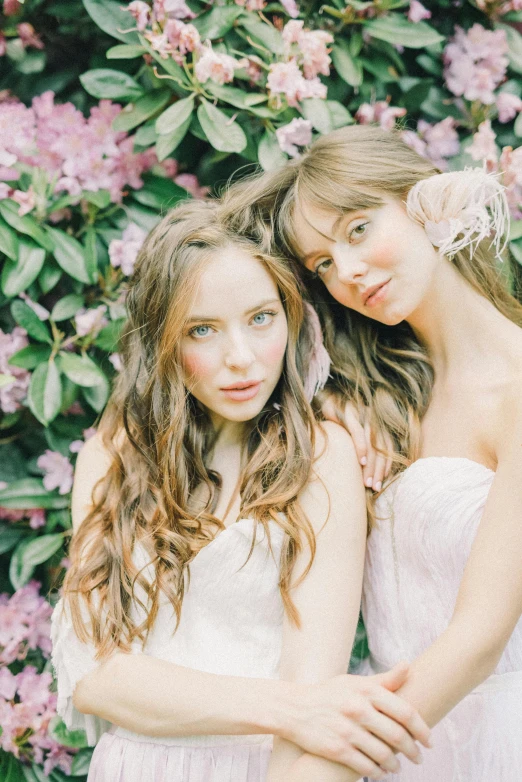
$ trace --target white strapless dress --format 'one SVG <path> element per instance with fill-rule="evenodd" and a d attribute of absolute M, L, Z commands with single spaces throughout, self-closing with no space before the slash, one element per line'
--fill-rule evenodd
<path fill-rule="evenodd" d="M 426 457 L 415 462 L 383 492 L 377 503 L 378 521 L 369 538 L 363 592 L 363 612 L 370 648 L 370 673 L 388 669 L 402 659 L 412 661 L 430 646 L 449 624 L 464 570 L 495 473 L 477 462 L 455 457 Z M 507 645 L 494 674 L 459 703 L 432 731 L 434 749 L 423 751 L 424 762 L 418 766 L 401 757 L 401 774 L 386 776 L 392 782 L 522 782 L 522 623 L 520 619 Z"/>
<path fill-rule="evenodd" d="M 245 518 L 229 526 L 199 552 L 190 565 L 190 581 L 184 597 L 181 619 L 176 632 L 173 608 L 165 596 L 161 597 L 157 618 L 143 650 L 138 646 L 132 650 L 180 665 L 215 674 L 268 679 L 278 678 L 282 642 L 283 606 L 279 588 L 279 564 L 284 532 L 275 522 L 269 522 L 270 540 L 260 525 L 256 532 L 256 541 L 249 559 L 254 529 L 253 520 Z M 52 618 L 52 659 L 58 686 L 58 711 L 68 728 L 85 730 L 90 745 L 96 744 L 87 782 L 265 782 L 272 747 L 272 737 L 265 735 L 228 735 L 157 738 L 132 732 L 90 715 L 81 714 L 73 707 L 72 696 L 76 683 L 97 666 L 92 645 L 81 643 L 75 634 L 69 614 L 61 599 L 54 610 Z M 146 567 L 149 559 L 142 546 L 136 546 L 133 556 L 138 567 Z M 144 614 L 134 604 L 133 612 L 136 622 L 144 621 Z M 148 578 L 153 577 L 152 565 L 148 565 Z M 146 605 L 146 596 L 142 592 L 140 597 Z"/>

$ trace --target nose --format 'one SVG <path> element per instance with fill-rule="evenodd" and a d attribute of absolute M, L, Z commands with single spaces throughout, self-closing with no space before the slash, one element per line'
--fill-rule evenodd
<path fill-rule="evenodd" d="M 230 335 L 225 355 L 225 364 L 228 369 L 245 370 L 249 368 L 255 360 L 255 355 L 250 345 L 247 337 L 240 331 Z"/>
<path fill-rule="evenodd" d="M 346 244 L 338 242 L 332 252 L 332 257 L 334 261 L 337 273 L 337 277 L 341 283 L 348 284 L 352 284 L 363 278 L 367 274 L 368 267 L 364 260 L 358 257 L 355 251 Z"/>

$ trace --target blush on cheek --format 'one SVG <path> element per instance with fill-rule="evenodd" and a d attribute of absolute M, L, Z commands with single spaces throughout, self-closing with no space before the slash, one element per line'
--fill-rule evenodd
<path fill-rule="evenodd" d="M 390 243 L 384 243 L 372 247 L 371 257 L 367 260 L 371 263 L 371 265 L 380 268 L 387 268 L 393 266 L 396 262 L 395 254 L 393 249 L 393 245 L 390 246 Z"/>
<path fill-rule="evenodd" d="M 271 367 L 278 366 L 281 362 L 285 353 L 287 345 L 287 338 L 285 334 L 280 336 L 280 337 L 269 342 L 263 346 L 263 363 Z"/>
<path fill-rule="evenodd" d="M 212 370 L 213 363 L 211 359 L 196 352 L 184 351 L 182 355 L 182 362 L 186 380 L 191 386 L 195 385 L 206 377 Z"/>

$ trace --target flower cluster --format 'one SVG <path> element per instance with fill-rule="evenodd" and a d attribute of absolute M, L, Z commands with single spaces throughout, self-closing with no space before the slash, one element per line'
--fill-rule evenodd
<path fill-rule="evenodd" d="M 522 146 L 514 150 L 511 146 L 504 146 L 501 152 L 496 142 L 496 135 L 491 126 L 491 121 L 487 120 L 479 125 L 478 131 L 474 134 L 472 143 L 466 150 L 473 160 L 482 162 L 488 171 L 498 173 L 506 189 L 506 194 L 513 219 L 522 219 Z"/>
<path fill-rule="evenodd" d="M 419 120 L 416 133 L 412 131 L 407 130 L 402 133 L 403 140 L 420 154 L 430 159 L 443 171 L 447 168 L 446 159 L 457 155 L 461 149 L 455 121 L 451 116 L 438 123 L 431 124 L 423 120 Z"/>
<path fill-rule="evenodd" d="M 384 130 L 390 130 L 394 128 L 396 119 L 402 117 L 406 114 L 406 109 L 389 105 L 389 101 L 378 101 L 372 104 L 364 103 L 359 106 L 355 116 L 357 120 L 360 124 L 369 124 L 378 123 Z"/>
<path fill-rule="evenodd" d="M 478 23 L 476 23 L 467 31 L 457 26 L 454 38 L 445 48 L 443 58 L 445 67 L 444 72 L 447 87 L 455 95 L 471 101 L 477 100 L 486 105 L 493 104 L 495 100 L 494 90 L 501 84 L 505 77 L 508 64 L 508 45 L 504 29 L 488 30 Z"/>
<path fill-rule="evenodd" d="M 44 45 L 39 34 L 37 34 L 32 24 L 28 22 L 21 22 L 15 26 L 19 38 L 14 38 L 12 42 L 17 42 L 19 46 L 23 49 L 30 47 L 38 49 L 43 49 Z M 6 17 L 18 16 L 23 11 L 23 4 L 18 0 L 4 0 L 2 10 L 2 14 Z M 0 29 L 0 57 L 5 55 L 7 50 L 7 40 L 4 32 Z"/>
<path fill-rule="evenodd" d="M 83 190 L 97 191 L 103 189 L 110 191 L 112 202 L 121 203 L 125 186 L 139 188 L 143 185 L 142 174 L 156 163 L 155 153 L 133 153 L 134 139 L 123 132 L 117 132 L 112 129 L 112 122 L 122 108 L 108 100 L 103 100 L 93 108 L 88 119 L 71 103 L 55 104 L 53 92 L 49 91 L 33 99 L 31 108 L 19 102 L 0 102 L 0 177 L 5 184 L 0 183 L 0 198 L 11 197 L 22 205 L 19 213 L 23 214 L 34 208 L 36 200 L 32 190 L 25 192 L 9 189 L 5 181 L 18 179 L 19 173 L 13 166 L 18 162 L 45 169 L 56 180 L 55 192 L 65 191 L 78 198 Z"/>
<path fill-rule="evenodd" d="M 30 373 L 25 369 L 13 366 L 8 363 L 9 358 L 15 353 L 28 345 L 26 330 L 16 326 L 11 333 L 4 333 L 0 328 L 0 373 L 12 378 L 7 384 L 0 386 L 0 409 L 5 413 L 12 413 L 19 409 L 26 396 L 30 380 Z"/>
<path fill-rule="evenodd" d="M 50 631 L 50 618 L 52 611 L 52 607 L 39 593 L 39 584 L 35 581 L 31 581 L 12 595 L 0 594 L 0 665 L 5 666 L 17 660 L 25 659 L 29 650 L 39 650 L 47 659 L 50 655 L 51 650 Z"/>
<path fill-rule="evenodd" d="M 64 456 L 58 452 L 48 450 L 37 459 L 37 466 L 44 471 L 43 485 L 47 491 L 52 491 L 57 488 L 60 495 L 69 493 L 72 487 L 73 479 L 73 467 L 69 460 Z"/>
<path fill-rule="evenodd" d="M 310 144 L 312 139 L 312 125 L 310 121 L 300 118 L 294 118 L 289 124 L 282 126 L 276 131 L 276 135 L 280 148 L 291 157 L 299 157 L 299 152 L 298 147 Z"/>
<path fill-rule="evenodd" d="M 0 668 L 0 722 L 2 726 L 0 737 L 0 747 L 5 751 L 24 761 L 43 764 L 43 771 L 46 776 L 56 767 L 60 768 L 69 775 L 76 750 L 64 747 L 52 738 L 48 733 L 49 724 L 56 715 L 57 695 L 49 691 L 53 676 L 48 672 L 39 673 L 34 666 L 28 665 L 22 671 L 15 675 L 6 667 Z"/>
<path fill-rule="evenodd" d="M 309 30 L 304 28 L 304 21 L 291 20 L 284 27 L 282 33 L 285 49 L 285 61 L 274 63 L 270 66 L 267 82 L 267 87 L 271 95 L 284 95 L 290 106 L 297 106 L 300 101 L 309 98 L 326 98 L 328 88 L 319 80 L 319 74 L 329 76 L 331 60 L 329 53 L 328 44 L 333 43 L 333 35 L 321 30 Z"/>
<path fill-rule="evenodd" d="M 123 274 L 127 276 L 132 274 L 138 253 L 144 241 L 146 234 L 140 227 L 131 222 L 124 230 L 121 239 L 112 240 L 109 246 L 109 254 L 111 265 L 116 268 L 120 267 Z"/>

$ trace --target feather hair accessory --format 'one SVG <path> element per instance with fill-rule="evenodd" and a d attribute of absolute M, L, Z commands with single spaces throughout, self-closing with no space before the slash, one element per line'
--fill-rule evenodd
<path fill-rule="evenodd" d="M 461 171 L 438 174 L 418 182 L 409 192 L 406 203 L 408 216 L 423 226 L 430 241 L 443 255 L 452 256 L 466 247 L 470 247 L 470 259 L 482 240 L 493 235 L 490 247 L 494 246 L 497 258 L 501 259 L 501 254 L 506 246 L 509 223 L 509 211 L 505 190 L 494 174 L 489 174 L 479 168 L 467 168 Z"/>
<path fill-rule="evenodd" d="M 312 343 L 313 345 L 304 380 L 304 385 L 305 395 L 310 403 L 314 396 L 325 386 L 330 374 L 331 360 L 329 355 L 324 345 L 321 324 L 318 316 L 313 306 L 307 302 L 304 302 L 306 320 L 312 336 Z"/>

